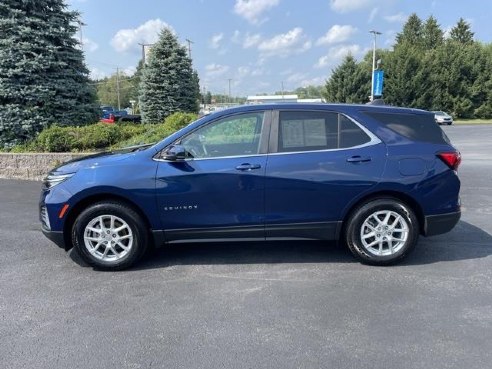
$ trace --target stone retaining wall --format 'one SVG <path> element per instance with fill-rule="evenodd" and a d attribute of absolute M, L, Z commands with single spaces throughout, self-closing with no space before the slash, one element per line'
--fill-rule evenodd
<path fill-rule="evenodd" d="M 62 163 L 70 160 L 88 155 L 88 153 L 26 153 L 22 154 L 6 153 L 0 153 L 0 178 L 17 179 L 40 180 L 52 169 L 56 166 Z"/>

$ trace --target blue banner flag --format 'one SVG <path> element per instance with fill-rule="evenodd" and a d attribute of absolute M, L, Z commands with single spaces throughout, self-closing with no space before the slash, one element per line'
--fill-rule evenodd
<path fill-rule="evenodd" d="M 383 94 L 384 70 L 375 70 L 374 73 L 374 85 L 373 96 L 382 96 Z"/>

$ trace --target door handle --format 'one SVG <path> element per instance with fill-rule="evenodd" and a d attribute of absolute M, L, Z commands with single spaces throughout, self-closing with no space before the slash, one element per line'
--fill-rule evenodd
<path fill-rule="evenodd" d="M 243 163 L 243 164 L 236 166 L 236 170 L 243 171 L 248 171 L 256 169 L 260 169 L 261 167 L 261 165 L 259 164 L 255 164 Z"/>
<path fill-rule="evenodd" d="M 357 155 L 358 156 L 354 156 L 347 158 L 347 162 L 356 163 L 364 162 L 368 162 L 371 161 L 371 157 L 365 157 Z"/>

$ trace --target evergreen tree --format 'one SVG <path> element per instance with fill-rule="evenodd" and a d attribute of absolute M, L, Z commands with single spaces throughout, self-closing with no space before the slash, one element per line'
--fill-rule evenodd
<path fill-rule="evenodd" d="M 336 68 L 327 82 L 326 81 L 324 96 L 328 102 L 355 103 L 360 103 L 367 102 L 370 93 L 371 73 L 371 69 L 369 64 L 363 63 L 358 64 L 352 55 L 348 54 L 345 58 L 341 65 Z"/>
<path fill-rule="evenodd" d="M 397 43 L 396 47 L 404 43 L 407 43 L 413 46 L 423 46 L 423 27 L 422 20 L 414 13 L 410 15 L 410 16 L 404 25 L 402 32 L 397 34 L 396 39 Z"/>
<path fill-rule="evenodd" d="M 436 20 L 432 15 L 426 21 L 423 27 L 423 45 L 425 49 L 434 49 L 442 45 L 444 41 L 444 34 Z"/>
<path fill-rule="evenodd" d="M 473 42 L 474 34 L 471 30 L 470 24 L 467 22 L 462 18 L 461 17 L 455 27 L 453 27 L 450 33 L 450 39 L 454 41 L 458 42 L 462 44 L 469 44 Z"/>
<path fill-rule="evenodd" d="M 192 69 L 191 59 L 187 55 L 187 51 L 185 47 L 179 44 L 177 37 L 168 29 L 163 29 L 160 34 L 158 42 L 153 46 L 149 54 L 148 63 L 144 68 L 140 85 L 140 105 L 143 121 L 147 123 L 161 123 L 168 116 L 175 112 L 198 112 L 199 88 L 198 74 Z"/>
<path fill-rule="evenodd" d="M 0 145 L 9 146 L 23 142 L 35 136 L 37 132 L 53 123 L 65 125 L 78 125 L 97 121 L 98 113 L 94 88 L 89 85 L 88 72 L 83 60 L 83 53 L 77 46 L 77 42 L 73 37 L 77 30 L 75 23 L 78 19 L 79 13 L 68 11 L 63 0 L 1 0 L 0 6 Z"/>

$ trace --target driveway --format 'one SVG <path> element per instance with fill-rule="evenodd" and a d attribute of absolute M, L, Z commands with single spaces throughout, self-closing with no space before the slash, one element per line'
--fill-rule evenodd
<path fill-rule="evenodd" d="M 182 245 L 158 251 L 135 269 L 122 272 L 98 272 L 82 265 L 75 254 L 67 254 L 42 236 L 37 218 L 37 206 L 40 184 L 35 182 L 0 180 L 0 364 L 2 368 L 311 368 L 455 368 L 460 369 L 489 368 L 492 362 L 492 125 L 443 127 L 465 158 L 461 167 L 463 219 L 451 233 L 421 240 L 414 253 L 402 264 L 392 267 L 372 267 L 358 264 L 344 248 L 319 242 L 296 242 Z"/>

